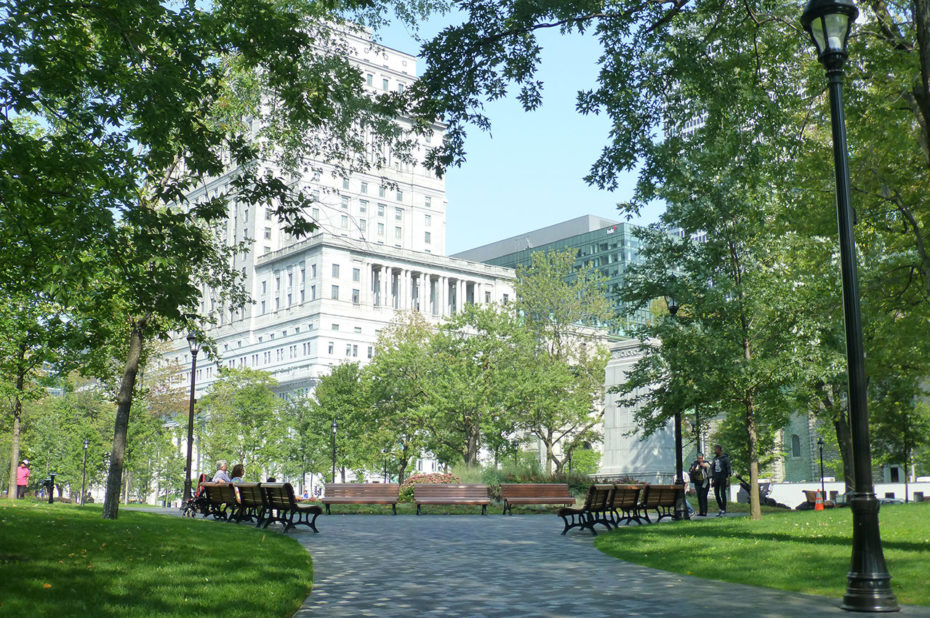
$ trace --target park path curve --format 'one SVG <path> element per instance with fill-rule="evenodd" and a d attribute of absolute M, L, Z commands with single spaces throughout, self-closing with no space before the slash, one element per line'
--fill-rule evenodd
<path fill-rule="evenodd" d="M 314 590 L 295 616 L 656 616 L 669 615 L 694 617 L 850 615 L 839 609 L 836 599 L 717 582 L 650 569 L 611 558 L 594 548 L 590 532 L 573 530 L 561 537 L 562 522 L 554 515 L 518 515 L 510 517 L 497 514 L 485 516 L 413 515 L 322 515 L 318 520 L 319 533 L 291 532 L 314 557 Z M 930 609 L 910 606 L 898 615 L 930 616 Z"/>

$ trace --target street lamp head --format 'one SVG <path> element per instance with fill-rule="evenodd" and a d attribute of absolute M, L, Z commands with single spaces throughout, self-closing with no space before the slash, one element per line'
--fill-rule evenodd
<path fill-rule="evenodd" d="M 187 340 L 189 345 L 190 351 L 192 355 L 196 355 L 199 351 L 201 344 L 197 337 L 194 333 L 188 333 Z"/>
<path fill-rule="evenodd" d="M 801 18 L 802 25 L 810 35 L 813 42 L 817 49 L 820 60 L 828 70 L 841 68 L 847 56 L 847 43 L 852 24 L 860 13 L 851 0 L 809 0 Z"/>
<path fill-rule="evenodd" d="M 83 447 L 85 451 L 89 446 L 89 439 L 86 439 L 86 437 L 83 441 Z"/>
<path fill-rule="evenodd" d="M 338 425 L 336 420 L 334 419 L 331 426 L 333 434 L 335 435 L 337 432 Z"/>
<path fill-rule="evenodd" d="M 673 316 L 675 316 L 679 310 L 680 306 L 678 302 L 674 297 L 670 296 L 665 296 L 665 299 L 669 313 Z"/>
<path fill-rule="evenodd" d="M 820 448 L 824 448 L 822 447 L 826 444 L 822 436 L 818 440 L 817 444 L 818 444 Z"/>

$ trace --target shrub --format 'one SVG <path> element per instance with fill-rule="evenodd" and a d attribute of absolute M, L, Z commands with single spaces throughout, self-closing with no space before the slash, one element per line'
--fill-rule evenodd
<path fill-rule="evenodd" d="M 458 484 L 462 481 L 456 475 L 449 473 L 433 473 L 429 474 L 419 474 L 408 477 L 401 486 L 399 494 L 399 502 L 412 502 L 414 497 L 414 486 L 420 484 Z"/>

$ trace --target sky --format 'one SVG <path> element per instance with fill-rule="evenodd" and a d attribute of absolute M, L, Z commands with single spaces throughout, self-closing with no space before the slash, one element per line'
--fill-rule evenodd
<path fill-rule="evenodd" d="M 590 214 L 620 221 L 627 220 L 617 211 L 616 204 L 631 198 L 635 184 L 635 172 L 621 178 L 617 191 L 607 192 L 587 185 L 583 179 L 607 142 L 611 124 L 605 116 L 582 116 L 575 109 L 577 91 L 596 87 L 599 47 L 593 37 L 573 35 L 566 37 L 553 30 L 541 34 L 542 62 L 537 76 L 544 84 L 542 107 L 532 112 L 525 112 L 513 96 L 486 106 L 485 112 L 492 124 L 490 134 L 471 127 L 466 142 L 466 163 L 447 172 L 446 254 L 452 254 L 580 216 Z M 403 52 L 417 55 L 420 45 L 403 27 L 392 27 L 380 33 L 380 43 Z M 449 17 L 427 20 L 421 26 L 420 37 L 430 37 L 452 21 Z M 646 225 L 658 219 L 661 207 L 657 205 L 630 222 Z M 418 61 L 418 71 L 423 72 L 423 62 Z"/>

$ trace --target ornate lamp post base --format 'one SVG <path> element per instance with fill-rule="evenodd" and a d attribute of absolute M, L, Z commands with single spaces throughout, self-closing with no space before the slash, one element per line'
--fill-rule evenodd
<path fill-rule="evenodd" d="M 880 504 L 873 493 L 849 493 L 848 501 L 853 515 L 853 550 L 850 571 L 847 576 L 847 591 L 843 598 L 842 608 L 847 610 L 877 612 L 895 612 L 900 610 L 890 583 L 891 577 L 886 568 L 881 544 L 878 519 Z"/>

